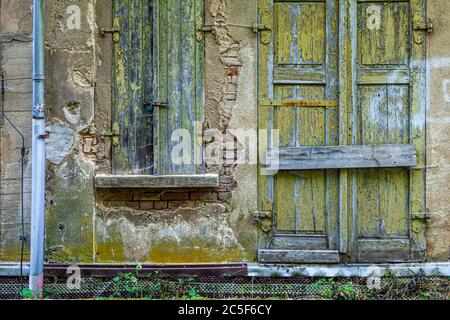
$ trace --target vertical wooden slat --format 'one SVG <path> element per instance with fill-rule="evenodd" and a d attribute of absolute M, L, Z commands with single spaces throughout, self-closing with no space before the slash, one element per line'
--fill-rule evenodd
<path fill-rule="evenodd" d="M 154 100 L 154 77 L 158 75 L 154 71 L 156 68 L 154 58 L 154 47 L 153 18 L 153 0 L 141 0 L 142 22 L 142 44 L 141 48 L 142 62 L 142 79 L 141 116 L 139 120 L 137 135 L 137 157 L 140 164 L 139 169 L 139 174 L 150 174 L 154 173 L 154 138 L 153 134 L 154 122 L 153 111 L 148 111 L 143 109 L 144 101 Z"/>
<path fill-rule="evenodd" d="M 181 68 L 182 64 L 181 31 L 181 14 L 182 4 L 180 0 L 167 0 L 168 20 L 167 28 L 168 32 L 168 43 L 168 101 L 169 103 L 168 114 L 166 143 L 168 144 L 168 153 L 167 157 L 168 169 L 168 173 L 176 173 L 182 172 L 182 164 L 173 163 L 172 153 L 179 142 L 172 142 L 171 138 L 175 130 L 183 128 L 181 118 L 182 112 L 182 99 L 181 95 L 182 87 L 182 77 Z"/>
<path fill-rule="evenodd" d="M 194 66 L 195 74 L 195 117 L 196 125 L 194 129 L 194 158 L 196 161 L 196 169 L 197 173 L 205 173 L 205 165 L 202 131 L 203 133 L 203 125 L 205 118 L 205 95 L 204 91 L 205 85 L 205 71 L 204 67 L 205 47 L 205 39 L 195 42 L 195 68 Z M 205 15 L 204 5 L 205 1 L 203 0 L 194 0 L 195 10 L 194 14 L 195 18 L 195 27 L 204 25 Z"/>
<path fill-rule="evenodd" d="M 120 138 L 120 145 L 114 147 L 112 163 L 114 173 L 123 173 L 131 170 L 131 164 L 128 149 L 130 133 L 129 103 L 130 96 L 129 85 L 129 46 L 129 10 L 128 1 L 120 0 L 114 1 L 114 19 L 117 20 L 120 26 L 120 33 L 119 42 L 114 47 L 114 62 L 115 66 L 113 76 L 114 85 L 113 108 L 113 128 L 119 128 Z"/>
<path fill-rule="evenodd" d="M 355 1 L 339 1 L 340 16 L 339 29 L 339 81 L 339 145 L 348 145 L 348 108 L 352 105 L 353 93 L 352 81 L 353 77 L 352 68 L 352 60 L 353 44 L 350 29 L 350 24 L 351 6 L 355 6 Z M 339 251 L 346 254 L 348 246 L 348 170 L 344 169 L 340 170 L 339 185 L 339 220 L 340 232 Z"/>
<path fill-rule="evenodd" d="M 418 213 L 426 211 L 425 190 L 426 172 L 424 168 L 426 164 L 426 127 L 426 88 L 425 73 L 426 69 L 425 56 L 426 50 L 425 31 L 418 31 L 414 31 L 411 52 L 411 76 L 412 80 L 411 89 L 411 138 L 417 149 L 417 164 L 419 168 L 411 171 L 410 182 L 410 201 L 411 213 Z M 412 242 L 413 260 L 425 260 L 426 241 L 425 234 L 425 225 L 424 221 L 418 220 L 412 220 L 410 229 Z M 411 14 L 413 23 L 426 23 L 426 1 L 422 0 L 411 0 Z"/>
<path fill-rule="evenodd" d="M 273 34 L 272 32 L 269 41 L 264 41 L 265 35 L 259 34 L 259 50 L 258 99 L 259 103 L 258 108 L 258 127 L 260 131 L 259 136 L 259 161 L 258 170 L 260 174 L 258 176 L 258 206 L 261 211 L 273 211 L 273 200 L 272 193 L 273 187 L 272 178 L 264 174 L 263 170 L 265 159 L 265 153 L 268 147 L 271 124 L 270 115 L 273 111 L 270 107 L 262 105 L 261 101 L 273 99 Z M 272 0 L 258 0 L 259 21 L 271 27 L 273 24 L 273 5 Z"/>
<path fill-rule="evenodd" d="M 115 0 L 114 5 L 114 18 L 120 29 L 119 43 L 114 43 L 113 104 L 113 130 L 118 130 L 120 135 L 119 145 L 113 147 L 113 173 L 140 174 L 151 174 L 153 170 L 153 139 L 152 135 L 153 125 L 151 115 L 143 109 L 143 100 L 151 100 L 151 90 L 152 62 L 151 55 L 152 35 L 150 13 L 148 5 L 150 0 L 133 0 L 127 1 Z"/>
<path fill-rule="evenodd" d="M 159 73 L 158 85 L 159 95 L 159 101 L 167 103 L 169 102 L 169 87 L 168 50 L 169 46 L 168 41 L 168 37 L 169 33 L 167 0 L 158 0 L 157 17 L 158 15 L 158 28 L 157 32 L 159 36 L 158 43 L 158 54 L 157 58 L 159 67 L 158 69 Z M 157 148 L 155 151 L 155 158 L 158 159 L 155 165 L 158 174 L 168 174 L 168 154 L 169 150 L 167 141 L 168 133 L 168 108 L 155 108 L 155 118 L 158 123 L 156 135 L 158 136 L 158 141 L 155 142 Z"/>
<path fill-rule="evenodd" d="M 190 138 L 189 144 L 191 145 L 191 150 L 188 163 L 182 163 L 182 173 L 195 173 L 196 169 L 194 165 L 194 157 L 193 148 L 195 140 L 194 134 L 195 132 L 195 115 L 196 111 L 195 88 L 196 83 L 195 80 L 196 48 L 195 27 L 196 26 L 194 10 L 195 10 L 195 0 L 182 0 L 181 11 L 181 40 L 181 77 L 182 81 L 181 86 L 181 128 L 189 132 Z"/>
<path fill-rule="evenodd" d="M 326 74 L 326 87 L 325 96 L 327 100 L 338 100 L 338 93 L 339 87 L 338 74 L 339 52 L 338 53 L 339 39 L 338 25 L 339 17 L 339 7 L 337 1 L 327 0 L 326 5 L 326 39 L 325 67 L 328 71 Z M 339 212 L 338 198 L 339 190 L 339 170 L 326 170 L 326 177 L 325 196 L 326 214 L 325 219 L 327 240 L 329 248 L 337 248 L 338 231 L 338 223 L 337 219 Z M 339 112 L 335 108 L 329 109 L 328 107 L 325 111 L 325 122 L 326 128 L 325 145 L 338 145 L 339 123 Z"/>
<path fill-rule="evenodd" d="M 141 146 L 138 146 L 138 141 L 141 134 L 146 134 L 145 129 L 140 127 L 143 114 L 142 68 L 143 64 L 142 53 L 142 42 L 143 38 L 142 17 L 142 0 L 129 0 L 129 17 L 128 15 L 130 29 L 129 34 L 129 49 L 128 53 L 129 63 L 128 75 L 129 79 L 128 88 L 130 96 L 128 107 L 128 123 L 124 124 L 129 127 L 128 132 L 129 138 L 127 142 L 127 146 L 129 157 L 131 164 L 131 173 L 140 173 L 143 164 L 142 159 L 138 156 L 143 155 L 139 152 Z"/>

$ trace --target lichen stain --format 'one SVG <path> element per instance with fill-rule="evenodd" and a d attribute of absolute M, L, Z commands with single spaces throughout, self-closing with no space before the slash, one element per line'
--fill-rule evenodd
<path fill-rule="evenodd" d="M 198 212 L 193 210 L 183 214 L 179 211 L 172 211 L 170 216 L 160 212 L 156 215 L 130 209 L 124 209 L 119 213 L 108 213 L 96 219 L 96 262 L 123 262 L 127 261 L 157 263 L 198 263 L 241 261 L 249 259 L 248 254 L 238 241 L 233 231 L 226 222 L 226 217 L 214 211 L 214 207 L 202 207 Z"/>

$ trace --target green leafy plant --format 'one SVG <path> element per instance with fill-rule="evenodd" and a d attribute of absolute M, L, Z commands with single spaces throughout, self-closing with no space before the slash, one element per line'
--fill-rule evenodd
<path fill-rule="evenodd" d="M 334 287 L 335 283 L 333 278 L 327 278 L 325 279 L 321 279 L 317 281 L 313 284 L 313 287 L 318 294 L 322 297 L 326 299 L 333 299 L 334 297 Z"/>
<path fill-rule="evenodd" d="M 342 284 L 337 287 L 336 294 L 338 299 L 349 300 L 355 300 L 357 297 L 357 290 L 355 286 L 352 282 L 348 282 L 343 284 Z"/>
<path fill-rule="evenodd" d="M 24 288 L 21 293 L 22 298 L 25 299 L 35 299 L 41 295 L 41 291 L 35 291 L 31 290 L 28 288 Z"/>

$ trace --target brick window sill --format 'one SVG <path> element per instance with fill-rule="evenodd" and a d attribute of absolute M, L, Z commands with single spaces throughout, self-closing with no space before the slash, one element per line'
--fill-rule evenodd
<path fill-rule="evenodd" d="M 95 187 L 100 189 L 131 188 L 159 189 L 196 188 L 215 188 L 219 186 L 219 174 L 197 174 L 175 175 L 109 175 L 99 174 L 95 176 Z"/>

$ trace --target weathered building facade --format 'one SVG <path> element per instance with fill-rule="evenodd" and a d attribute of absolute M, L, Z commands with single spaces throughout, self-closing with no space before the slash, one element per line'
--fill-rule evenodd
<path fill-rule="evenodd" d="M 357 1 L 319 0 L 310 1 L 239 0 L 46 0 L 46 92 L 48 120 L 46 210 L 46 261 L 50 263 L 221 263 L 225 262 L 312 263 L 448 261 L 450 256 L 450 153 L 450 41 L 445 33 L 450 25 L 448 0 Z M 24 208 L 27 234 L 29 230 L 31 157 L 31 0 L 0 0 L 0 72 L 3 76 L 0 104 L 6 116 L 26 135 Z M 0 209 L 0 261 L 11 262 L 20 258 L 20 138 L 8 122 L 2 120 L 0 142 L 1 184 Z M 274 147 L 278 147 L 275 168 L 272 161 Z"/>

